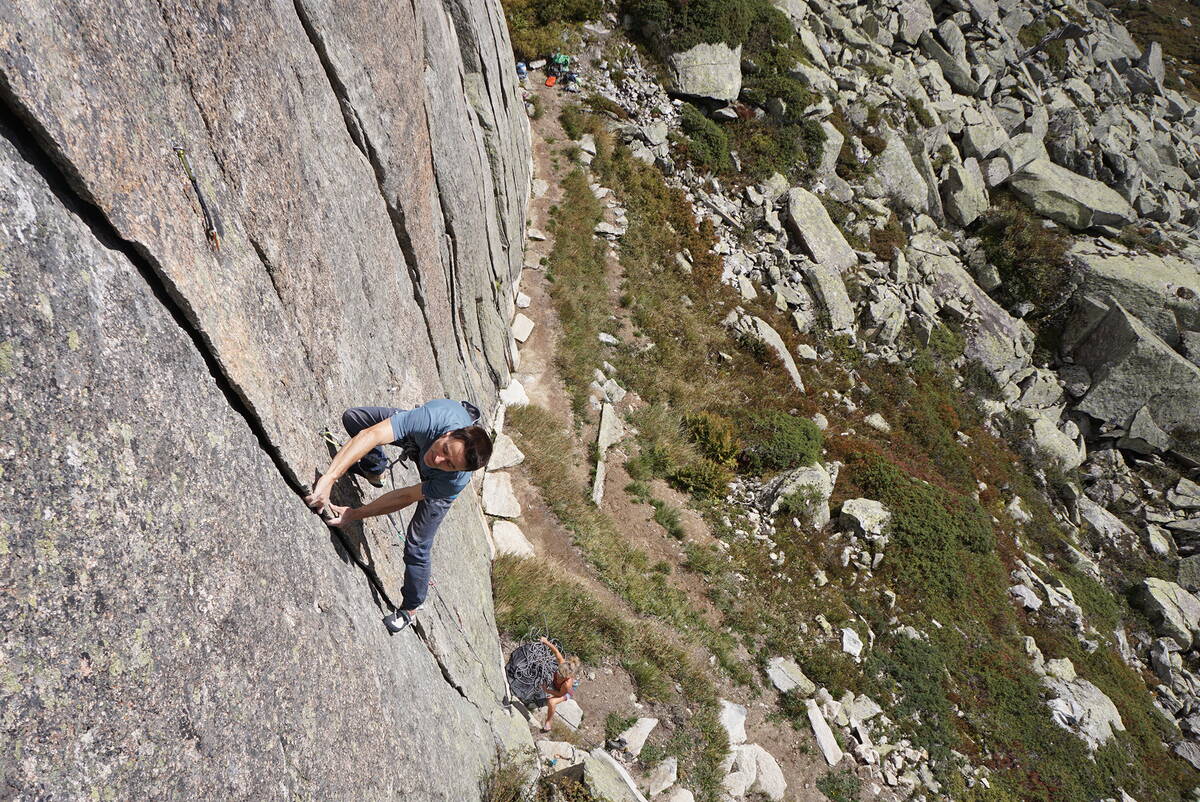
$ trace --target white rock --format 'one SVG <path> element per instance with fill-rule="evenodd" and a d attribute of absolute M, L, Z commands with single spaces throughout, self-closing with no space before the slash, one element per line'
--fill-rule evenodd
<path fill-rule="evenodd" d="M 731 797 L 740 798 L 746 795 L 755 779 L 754 775 L 746 771 L 736 771 L 728 773 L 722 781 L 722 786 L 726 793 Z"/>
<path fill-rule="evenodd" d="M 815 701 L 809 699 L 806 704 L 808 717 L 815 737 L 825 759 L 830 766 L 836 765 L 843 758 L 843 753 Z"/>
<path fill-rule="evenodd" d="M 547 238 L 545 233 L 538 229 L 534 228 L 527 228 L 527 235 L 528 239 L 536 241 L 543 241 Z"/>
<path fill-rule="evenodd" d="M 583 713 L 582 709 L 574 699 L 566 699 L 557 706 L 555 710 L 555 718 L 561 721 L 573 730 L 577 730 L 582 723 Z"/>
<path fill-rule="evenodd" d="M 494 523 L 492 529 L 492 539 L 497 554 L 510 554 L 522 557 L 535 557 L 535 551 L 532 545 L 517 525 L 509 521 L 499 520 Z"/>
<path fill-rule="evenodd" d="M 520 343 L 524 343 L 532 333 L 534 326 L 534 322 L 523 313 L 519 312 L 514 316 L 511 329 L 514 339 Z"/>
<path fill-rule="evenodd" d="M 519 308 L 523 309 L 529 307 L 531 303 L 531 297 L 522 292 L 518 292 L 515 297 L 515 305 Z"/>
<path fill-rule="evenodd" d="M 655 768 L 651 774 L 647 788 L 649 794 L 653 797 L 661 793 L 672 786 L 677 781 L 678 769 L 678 760 L 674 757 L 668 757 Z"/>
<path fill-rule="evenodd" d="M 873 413 L 867 416 L 864 420 L 866 424 L 879 431 L 886 434 L 891 432 L 891 427 L 881 414 L 877 413 Z"/>
<path fill-rule="evenodd" d="M 1118 732 L 1126 729 L 1113 701 L 1089 680 L 1075 677 L 1073 667 L 1065 672 L 1060 664 L 1059 670 L 1070 678 L 1051 675 L 1042 678 L 1042 684 L 1056 693 L 1057 697 L 1049 701 L 1053 720 L 1061 726 L 1077 734 L 1093 750 L 1106 743 Z M 1065 662 L 1069 666 L 1070 660 L 1052 660 L 1047 663 L 1048 668 L 1057 663 Z"/>
<path fill-rule="evenodd" d="M 555 772 L 583 762 L 585 753 L 568 742 L 545 740 L 540 740 L 535 743 L 541 761 L 552 766 Z"/>
<path fill-rule="evenodd" d="M 840 231 L 833 223 L 820 200 L 806 190 L 797 187 L 790 190 L 788 194 L 787 219 L 791 233 L 812 255 L 817 262 L 828 266 L 840 274 L 857 264 L 858 258 Z"/>
<path fill-rule="evenodd" d="M 635 757 L 639 755 L 649 735 L 657 725 L 659 720 L 655 718 L 639 718 L 634 724 L 618 736 L 626 742 L 625 750 Z"/>
<path fill-rule="evenodd" d="M 485 470 L 489 471 L 500 470 L 518 465 L 524 460 L 525 456 L 522 451 L 518 448 L 512 438 L 501 432 L 496 435 L 493 442 L 493 452 Z"/>
<path fill-rule="evenodd" d="M 527 405 L 531 402 L 521 382 L 514 378 L 506 388 L 500 392 L 500 401 L 507 406 L 512 406 Z"/>
<path fill-rule="evenodd" d="M 773 657 L 768 661 L 767 676 L 777 690 L 782 693 L 795 692 L 804 696 L 811 696 L 816 690 L 815 684 L 805 676 L 799 666 L 792 660 L 781 657 Z"/>
<path fill-rule="evenodd" d="M 1025 609 L 1033 611 L 1039 610 L 1043 603 L 1033 589 L 1023 584 L 1017 584 L 1009 588 L 1010 594 L 1020 602 Z"/>
<path fill-rule="evenodd" d="M 746 742 L 745 721 L 748 712 L 745 707 L 722 699 L 721 704 L 720 723 L 726 729 L 731 745 L 740 744 Z"/>
<path fill-rule="evenodd" d="M 846 499 L 842 506 L 842 516 L 845 523 L 856 532 L 865 535 L 881 535 L 891 519 L 891 514 L 882 503 L 875 500 L 863 498 Z"/>
<path fill-rule="evenodd" d="M 484 512 L 493 516 L 508 518 L 515 518 L 521 516 L 522 509 L 513 489 L 511 475 L 501 472 L 490 472 L 485 474 L 483 486 L 483 502 Z"/>
<path fill-rule="evenodd" d="M 857 659 L 860 657 L 864 645 L 860 637 L 856 631 L 851 628 L 847 627 L 842 629 L 842 650 Z"/>
<path fill-rule="evenodd" d="M 694 796 L 690 790 L 677 786 L 666 793 L 660 798 L 656 799 L 655 802 L 695 802 Z"/>
<path fill-rule="evenodd" d="M 750 792 L 757 792 L 764 795 L 773 802 L 782 802 L 785 796 L 787 784 L 777 761 L 767 750 L 756 744 L 748 744 L 739 748 L 744 755 L 752 755 L 756 766 L 755 777 L 749 788 Z"/>
<path fill-rule="evenodd" d="M 848 713 L 852 721 L 864 723 L 882 713 L 882 708 L 868 696 L 864 695 L 860 695 L 855 698 Z"/>
<path fill-rule="evenodd" d="M 606 403 L 602 407 L 600 423 L 597 435 L 597 446 L 601 454 L 624 437 L 626 432 L 623 423 L 611 404 Z"/>
<path fill-rule="evenodd" d="M 619 341 L 617 338 L 606 332 L 599 332 L 598 337 L 599 341 L 608 345 L 618 345 Z"/>

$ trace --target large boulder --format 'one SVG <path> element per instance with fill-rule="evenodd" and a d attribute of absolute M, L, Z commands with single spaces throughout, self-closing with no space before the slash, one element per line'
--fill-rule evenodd
<path fill-rule="evenodd" d="M 921 35 L 926 32 L 935 29 L 936 25 L 934 14 L 927 0 L 902 0 L 897 8 L 899 27 L 897 34 L 902 40 L 910 45 L 916 45 L 920 40 Z"/>
<path fill-rule="evenodd" d="M 1200 632 L 1200 599 L 1175 583 L 1149 576 L 1134 590 L 1134 600 L 1148 617 L 1159 635 L 1172 638 L 1186 651 L 1191 648 Z"/>
<path fill-rule="evenodd" d="M 928 188 L 901 136 L 889 129 L 886 133 L 886 144 L 884 149 L 873 161 L 875 178 L 879 181 L 887 197 L 892 199 L 903 208 L 918 212 L 925 213 L 929 212 Z"/>
<path fill-rule="evenodd" d="M 1035 159 L 1008 177 L 1008 186 L 1037 213 L 1076 230 L 1080 230 L 1099 225 L 1122 226 L 1134 221 L 1138 215 L 1121 195 L 1103 183 L 1085 177 L 1045 159 Z"/>
<path fill-rule="evenodd" d="M 1200 329 L 1200 266 L 1173 255 L 1162 256 L 1107 248 L 1091 240 L 1079 239 L 1069 252 L 1081 270 L 1081 289 L 1098 297 L 1111 296 L 1170 345 L 1177 348 L 1181 342 L 1180 329 Z"/>
<path fill-rule="evenodd" d="M 1192 459 L 1200 458 L 1200 443 L 1195 436 L 1196 410 L 1200 408 L 1200 368 L 1179 355 L 1141 321 L 1129 313 L 1118 303 L 1112 302 L 1103 317 L 1089 327 L 1086 320 L 1076 325 L 1085 329 L 1085 333 L 1071 332 L 1071 338 L 1079 343 L 1073 350 L 1076 362 L 1091 372 L 1092 384 L 1077 406 L 1078 410 L 1123 429 L 1129 428 L 1140 411 L 1167 437 L 1168 448 Z"/>
<path fill-rule="evenodd" d="M 1058 724 L 1079 736 L 1093 751 L 1107 743 L 1119 732 L 1126 730 L 1118 709 L 1111 699 L 1090 681 L 1077 677 L 1069 660 L 1050 660 L 1047 665 L 1048 674 L 1042 678 L 1042 683 L 1056 695 L 1049 702 L 1053 720 Z"/>
<path fill-rule="evenodd" d="M 960 298 L 972 311 L 972 322 L 964 331 L 967 340 L 964 355 L 969 359 L 976 360 L 1002 385 L 1006 384 L 1015 372 L 1030 366 L 1033 334 L 1026 323 L 1013 317 L 987 294 L 970 275 L 962 263 L 950 253 L 947 244 L 940 237 L 927 233 L 921 233 L 912 237 L 905 254 L 911 266 L 932 278 L 931 292 L 938 299 Z"/>
<path fill-rule="evenodd" d="M 0 683 L 0 768 L 6 792 L 21 798 L 338 798 L 383 798 L 400 788 L 415 799 L 471 799 L 499 749 L 530 744 L 527 727 L 503 709 L 504 683 L 491 599 L 486 523 L 470 488 L 450 507 L 433 547 L 434 585 L 419 630 L 390 637 L 380 620 L 399 599 L 405 569 L 394 523 L 380 517 L 332 533 L 297 496 L 330 461 L 319 432 L 348 407 L 371 402 L 406 407 L 447 395 L 475 400 L 489 423 L 497 385 L 508 378 L 511 280 L 521 266 L 530 141 L 501 10 L 495 2 L 412 3 L 380 15 L 368 2 L 315 0 L 263 5 L 48 1 L 0 8 L 0 76 L 6 111 L 0 141 L 1 350 L 4 441 L 20 445 L 4 462 L 27 480 L 19 504 L 3 482 L 5 559 L 0 559 L 6 683 Z M 338 484 L 335 502 L 362 502 L 350 481 Z M 381 753 L 410 756 L 362 770 Z M 416 472 L 397 465 L 396 480 L 411 484 Z"/>
<path fill-rule="evenodd" d="M 945 211 L 956 222 L 963 226 L 968 226 L 981 216 L 988 208 L 990 203 L 986 185 L 977 160 L 972 156 L 961 164 L 951 163 L 948 167 L 945 180 L 941 183 L 941 190 Z"/>
<path fill-rule="evenodd" d="M 770 324 L 758 317 L 747 314 L 739 307 L 728 314 L 723 322 L 737 333 L 767 346 L 780 360 L 796 388 L 802 393 L 805 391 L 803 382 L 793 358 L 781 336 Z"/>
<path fill-rule="evenodd" d="M 831 265 L 825 262 L 812 262 L 805 260 L 800 263 L 800 270 L 813 294 L 823 308 L 830 331 L 837 333 L 853 332 L 854 327 L 854 307 L 850 300 L 841 274 Z"/>
<path fill-rule="evenodd" d="M 806 676 L 798 665 L 791 659 L 780 657 L 773 657 L 768 660 L 767 675 L 773 686 L 781 693 L 796 693 L 802 696 L 811 696 L 816 690 L 815 684 Z"/>
<path fill-rule="evenodd" d="M 485 530 L 471 490 L 455 503 L 434 547 L 434 562 L 445 581 L 430 592 L 436 604 L 421 614 L 426 641 L 410 631 L 392 637 L 380 623 L 403 568 L 392 532 L 332 531 L 307 510 L 265 446 L 257 422 L 235 398 L 170 300 L 134 251 L 106 232 L 102 219 L 45 182 L 48 159 L 31 163 L 9 141 L 15 133 L 0 124 L 0 208 L 4 208 L 0 331 L 6 473 L 27 481 L 0 483 L 3 504 L 0 615 L 4 632 L 4 683 L 0 683 L 0 758 L 7 798 L 274 798 L 283 787 L 304 798 L 382 798 L 401 787 L 418 799 L 473 799 L 500 743 L 531 746 L 527 726 L 497 705 L 505 690 L 491 601 Z M 409 755 L 416 761 L 383 761 L 363 772 L 378 750 Z M 305 413 L 313 442 L 320 414 Z"/>
<path fill-rule="evenodd" d="M 919 36 L 919 45 L 926 55 L 938 64 L 945 79 L 955 90 L 963 94 L 973 96 L 978 93 L 980 86 L 971 73 L 970 66 L 963 57 L 949 52 L 935 37 L 933 31 L 926 30 Z"/>
<path fill-rule="evenodd" d="M 667 60 L 671 78 L 670 90 L 677 94 L 727 102 L 736 100 L 740 93 L 741 85 L 741 45 L 731 48 L 723 43 L 701 43 L 685 51 L 671 54 Z"/>
<path fill-rule="evenodd" d="M 827 465 L 818 464 L 800 467 L 770 480 L 763 488 L 763 505 L 772 516 L 778 512 L 785 498 L 792 497 L 801 499 L 804 507 L 801 515 L 807 524 L 817 529 L 823 528 L 830 521 L 829 500 L 832 495 L 838 471 L 838 462 Z"/>
<path fill-rule="evenodd" d="M 582 777 L 584 785 L 594 798 L 606 802 L 648 802 L 627 770 L 601 747 L 596 747 L 590 751 L 584 759 Z"/>
<path fill-rule="evenodd" d="M 789 230 L 799 244 L 804 247 L 818 263 L 825 264 L 839 272 L 845 272 L 858 263 L 857 256 L 828 214 L 824 206 L 816 196 L 804 189 L 796 187 L 788 191 L 787 201 L 786 220 Z"/>

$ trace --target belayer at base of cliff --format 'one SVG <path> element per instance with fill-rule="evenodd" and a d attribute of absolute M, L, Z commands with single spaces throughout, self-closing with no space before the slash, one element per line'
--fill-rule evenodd
<path fill-rule="evenodd" d="M 470 403 L 438 398 L 411 410 L 386 407 L 358 407 L 346 410 L 342 417 L 343 427 L 353 437 L 334 457 L 327 472 L 321 476 L 305 502 L 317 511 L 333 515 L 325 520 L 329 525 L 339 527 L 356 520 L 395 512 L 415 503 L 416 507 L 406 533 L 404 553 L 405 575 L 400 608 L 384 620 L 393 633 L 405 629 L 423 603 L 428 590 L 432 544 L 436 531 L 454 499 L 470 480 L 470 472 L 486 465 L 492 453 L 492 439 L 480 424 L 479 410 Z M 384 445 L 400 446 L 404 457 L 415 462 L 421 483 L 388 492 L 360 507 L 345 507 L 331 504 L 328 497 L 333 486 L 348 471 L 355 471 L 376 487 L 382 487 L 382 475 L 391 464 L 383 450 Z"/>

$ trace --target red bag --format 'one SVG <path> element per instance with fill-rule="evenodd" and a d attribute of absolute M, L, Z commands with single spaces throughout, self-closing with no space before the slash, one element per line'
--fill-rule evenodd
<path fill-rule="evenodd" d="M 547 78 L 545 82 L 545 86 L 552 87 L 556 84 L 557 80 L 557 76 L 552 75 Z"/>

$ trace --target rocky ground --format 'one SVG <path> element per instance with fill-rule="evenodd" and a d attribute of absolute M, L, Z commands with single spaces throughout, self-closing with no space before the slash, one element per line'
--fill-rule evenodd
<path fill-rule="evenodd" d="M 565 173 L 608 158 L 603 138 L 588 132 L 564 148 L 559 114 L 579 97 L 544 88 L 536 68 L 527 86 L 536 142 L 533 221 L 514 330 L 519 358 L 508 402 L 545 405 L 586 443 L 599 439 L 594 499 L 646 553 L 676 569 L 689 563 L 684 546 L 710 547 L 741 575 L 747 544 L 777 570 L 775 582 L 805 582 L 793 595 L 838 593 L 856 611 L 861 588 L 878 588 L 890 614 L 834 618 L 835 604 L 791 623 L 828 660 L 867 666 L 885 647 L 893 654 L 938 641 L 943 624 L 888 566 L 906 556 L 906 503 L 845 470 L 843 443 L 877 443 L 902 461 L 914 422 L 911 396 L 896 403 L 884 375 L 922 384 L 920 361 L 933 350 L 946 355 L 948 391 L 974 400 L 979 428 L 963 423 L 940 455 L 969 464 L 969 482 L 997 531 L 1014 671 L 1029 676 L 1042 717 L 1097 763 L 1096 798 L 1191 799 L 1200 766 L 1199 688 L 1192 646 L 1200 631 L 1200 484 L 1200 240 L 1196 200 L 1200 166 L 1200 116 L 1187 65 L 1165 58 L 1157 43 L 1137 43 L 1109 9 L 1061 3 L 832 4 L 780 2 L 807 53 L 793 70 L 816 93 L 802 114 L 825 134 L 802 180 L 776 175 L 749 184 L 696 167 L 683 98 L 717 121 L 781 115 L 781 99 L 746 103 L 740 49 L 709 43 L 664 60 L 626 44 L 630 18 L 588 24 L 576 60 L 587 105 L 605 113 L 605 134 L 688 198 L 696 220 L 709 225 L 729 299 L 720 319 L 738 342 L 750 341 L 809 404 L 803 410 L 825 433 L 822 459 L 776 476 L 738 476 L 717 506 L 698 502 L 680 543 L 643 527 L 656 508 L 627 501 L 625 461 L 648 449 L 636 416 L 654 390 L 628 368 L 597 357 L 588 408 L 571 411 L 555 351 L 566 340 L 541 262 L 552 250 Z M 973 711 L 961 687 L 950 697 L 964 728 L 950 755 L 916 735 L 924 711 L 873 682 L 812 681 L 813 651 L 774 652 L 761 628 L 737 653 L 761 679 L 758 691 L 715 671 L 730 748 L 716 796 L 678 778 L 673 758 L 635 759 L 665 709 L 638 699 L 580 697 L 582 747 L 541 741 L 542 757 L 585 762 L 595 776 L 621 774 L 597 748 L 608 713 L 635 717 L 614 755 L 633 775 L 603 791 L 613 799 L 765 796 L 769 798 L 1010 798 L 1035 793 L 1010 781 L 1021 750 L 986 737 L 1007 714 Z M 497 550 L 555 557 L 557 569 L 590 585 L 624 616 L 638 617 L 548 508 L 528 520 L 498 492 L 486 512 L 516 519 L 527 538 L 495 524 Z M 608 321 L 599 337 L 616 353 L 649 337 L 622 302 L 624 247 L 639 248 L 634 207 L 595 172 L 585 173 L 606 211 L 594 234 L 607 244 Z M 1038 254 L 1002 252 L 1019 234 L 1004 222 L 1026 213 L 1062 247 L 1059 281 L 1042 293 L 1031 279 Z M 717 577 L 673 569 L 673 582 L 710 621 L 741 632 Z M 1132 739 L 1155 743 L 1136 771 L 1115 770 L 1109 756 Z M 993 483 L 980 479 L 992 443 L 1000 443 L 1017 472 Z M 523 511 L 545 493 L 520 466 L 511 468 Z M 824 557 L 791 574 L 796 532 Z M 1081 788 L 1046 779 L 1037 798 L 1076 798 Z M 796 698 L 802 727 L 754 711 L 787 707 Z M 857 778 L 858 792 L 841 791 L 827 765 Z M 673 491 L 659 478 L 649 494 L 660 501 Z M 694 254 L 677 253 L 678 267 L 690 275 Z M 587 670 L 621 674 L 609 663 Z"/>

